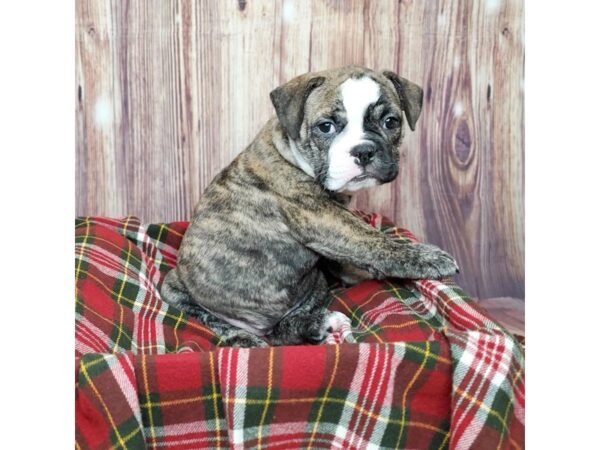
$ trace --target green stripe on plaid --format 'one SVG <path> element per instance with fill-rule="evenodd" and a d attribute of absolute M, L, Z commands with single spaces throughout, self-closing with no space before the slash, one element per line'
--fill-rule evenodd
<path fill-rule="evenodd" d="M 132 368 L 126 355 L 99 355 L 91 354 L 82 356 L 80 361 L 77 392 L 80 398 L 85 398 L 86 402 L 79 401 L 76 405 L 76 414 L 82 422 L 90 416 L 85 411 L 92 404 L 106 422 L 106 434 L 100 438 L 99 447 L 106 448 L 144 448 L 145 442 L 141 419 L 136 402 L 131 400 L 134 386 L 127 381 Z M 81 404 L 85 404 L 87 408 L 83 408 Z M 118 386 L 113 385 L 114 381 Z"/>

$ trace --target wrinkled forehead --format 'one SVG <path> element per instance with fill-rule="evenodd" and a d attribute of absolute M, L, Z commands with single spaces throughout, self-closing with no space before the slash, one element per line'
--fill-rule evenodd
<path fill-rule="evenodd" d="M 392 112 L 399 114 L 401 110 L 398 96 L 390 82 L 386 79 L 381 80 L 371 75 L 363 75 L 359 76 L 347 76 L 342 78 L 326 80 L 321 86 L 313 91 L 307 100 L 305 107 L 305 118 L 311 121 L 324 117 L 340 116 L 345 118 L 349 114 L 374 114 L 379 115 Z"/>

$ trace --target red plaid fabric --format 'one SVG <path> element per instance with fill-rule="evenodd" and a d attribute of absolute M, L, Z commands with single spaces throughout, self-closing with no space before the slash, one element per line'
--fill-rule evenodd
<path fill-rule="evenodd" d="M 347 289 L 335 288 L 332 309 L 346 314 L 351 321 L 325 345 L 242 349 L 218 347 L 219 337 L 191 317 L 161 301 L 159 289 L 163 277 L 175 263 L 178 248 L 188 223 L 144 225 L 132 219 L 82 218 L 76 221 L 76 448 L 271 448 L 275 449 L 308 448 L 370 449 L 383 448 L 522 448 L 524 440 L 524 358 L 522 349 L 513 336 L 485 315 L 452 280 L 411 282 L 398 280 L 368 281 Z M 373 226 L 399 240 L 415 240 L 411 234 L 374 214 L 357 213 Z"/>

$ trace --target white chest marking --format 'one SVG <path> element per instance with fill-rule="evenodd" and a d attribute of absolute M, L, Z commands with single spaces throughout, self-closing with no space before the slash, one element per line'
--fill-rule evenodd
<path fill-rule="evenodd" d="M 363 141 L 364 133 L 364 116 L 368 106 L 379 100 L 380 92 L 379 84 L 367 76 L 357 79 L 350 78 L 341 84 L 340 88 L 343 106 L 346 112 L 347 123 L 344 129 L 334 140 L 329 150 L 329 164 L 328 177 L 325 183 L 327 188 L 334 191 L 338 190 L 354 177 L 361 174 L 362 169 L 355 164 L 354 159 L 350 154 L 351 149 Z"/>

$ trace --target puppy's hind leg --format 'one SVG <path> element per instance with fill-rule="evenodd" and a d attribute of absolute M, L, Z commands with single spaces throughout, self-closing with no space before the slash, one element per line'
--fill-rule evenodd
<path fill-rule="evenodd" d="M 266 347 L 268 344 L 257 336 L 245 330 L 238 328 L 215 316 L 195 302 L 181 281 L 175 269 L 172 269 L 166 276 L 161 287 L 161 293 L 163 300 L 175 307 L 182 310 L 196 319 L 205 325 L 217 334 L 220 338 L 219 346 L 242 347 Z"/>
<path fill-rule="evenodd" d="M 188 303 L 186 302 L 179 305 L 179 308 L 204 324 L 217 334 L 220 338 L 218 345 L 224 347 L 242 347 L 246 348 L 253 347 L 268 347 L 267 343 L 256 335 L 240 328 L 236 327 L 221 319 L 215 316 L 199 305 L 195 303 Z"/>
<path fill-rule="evenodd" d="M 307 292 L 307 299 L 300 305 L 285 316 L 281 320 L 274 328 L 269 337 L 272 345 L 297 345 L 306 343 L 315 344 L 323 342 L 328 335 L 340 327 L 342 322 L 340 318 L 341 313 L 328 311 L 327 307 L 331 301 L 331 296 L 322 272 L 316 271 L 316 282 Z"/>
<path fill-rule="evenodd" d="M 178 276 L 177 269 L 172 269 L 165 277 L 161 286 L 160 289 L 162 300 L 175 307 L 181 308 L 181 304 L 192 301 L 190 295 Z"/>

